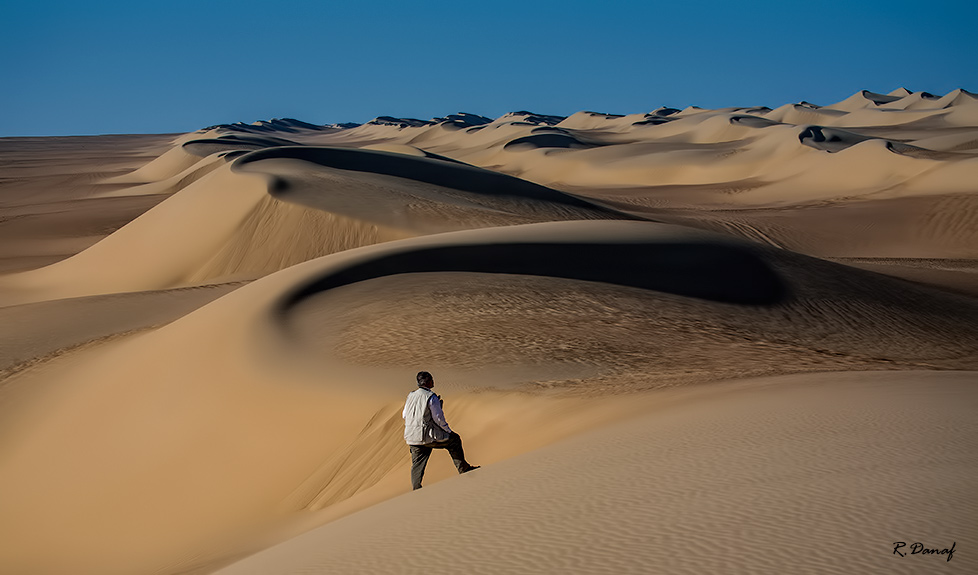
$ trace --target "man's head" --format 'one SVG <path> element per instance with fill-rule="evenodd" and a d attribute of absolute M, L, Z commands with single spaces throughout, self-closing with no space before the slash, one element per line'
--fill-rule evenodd
<path fill-rule="evenodd" d="M 428 372 L 422 371 L 417 374 L 417 382 L 419 387 L 423 387 L 429 389 L 434 388 L 434 381 L 432 375 Z"/>

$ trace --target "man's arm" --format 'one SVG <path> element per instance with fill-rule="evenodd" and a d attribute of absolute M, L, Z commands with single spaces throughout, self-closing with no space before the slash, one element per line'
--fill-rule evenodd
<path fill-rule="evenodd" d="M 429 400 L 430 411 L 433 421 L 444 430 L 450 433 L 454 433 L 448 425 L 441 406 L 441 401 L 439 397 L 433 394 Z"/>

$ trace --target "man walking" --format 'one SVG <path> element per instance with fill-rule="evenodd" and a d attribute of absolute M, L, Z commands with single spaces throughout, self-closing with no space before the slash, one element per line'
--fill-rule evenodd
<path fill-rule="evenodd" d="M 422 371 L 417 374 L 418 389 L 408 394 L 402 416 L 405 421 L 404 439 L 410 448 L 412 460 L 411 476 L 413 489 L 421 489 L 424 472 L 432 449 L 447 449 L 460 475 L 479 468 L 468 463 L 465 459 L 460 436 L 451 430 L 444 416 L 441 398 L 432 391 L 434 380 L 430 373 Z"/>

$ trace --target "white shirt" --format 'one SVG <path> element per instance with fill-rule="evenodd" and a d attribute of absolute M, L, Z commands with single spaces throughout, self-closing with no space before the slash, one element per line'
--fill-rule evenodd
<path fill-rule="evenodd" d="M 402 414 L 405 424 L 404 439 L 410 445 L 423 445 L 447 440 L 453 432 L 447 422 L 441 406 L 441 400 L 430 389 L 419 386 L 416 390 L 408 394 Z"/>
<path fill-rule="evenodd" d="M 437 425 L 449 433 L 453 433 L 446 420 L 442 407 L 442 402 L 438 395 L 433 394 L 430 398 L 428 403 L 432 418 Z"/>

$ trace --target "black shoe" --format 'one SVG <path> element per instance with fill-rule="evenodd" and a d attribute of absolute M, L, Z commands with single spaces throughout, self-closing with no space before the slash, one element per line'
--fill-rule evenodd
<path fill-rule="evenodd" d="M 460 474 L 466 473 L 476 469 L 479 469 L 481 466 L 468 465 L 464 470 L 460 471 Z"/>

